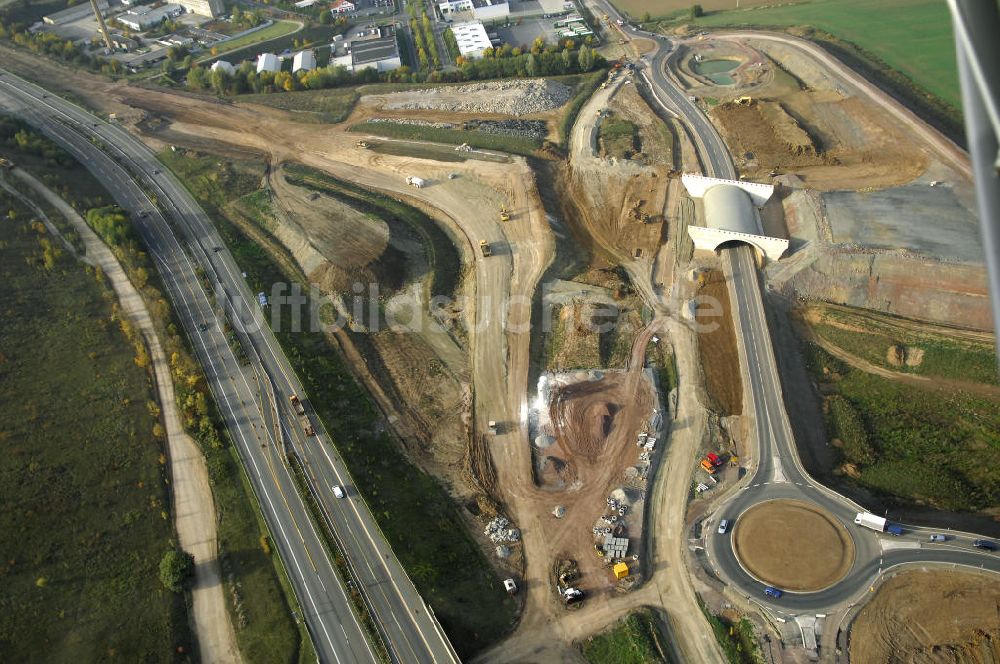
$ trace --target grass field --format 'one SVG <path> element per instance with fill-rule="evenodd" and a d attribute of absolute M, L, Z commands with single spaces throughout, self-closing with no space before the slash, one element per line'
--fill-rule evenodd
<path fill-rule="evenodd" d="M 814 344 L 804 344 L 807 366 L 827 397 L 827 431 L 830 438 L 842 441 L 841 451 L 844 461 L 853 465 L 851 480 L 878 493 L 904 501 L 959 511 L 977 511 L 1000 504 L 1000 403 L 959 392 L 947 393 L 913 387 L 851 368 L 831 356 Z"/>
<path fill-rule="evenodd" d="M 736 5 L 736 0 L 702 0 L 696 3 L 691 0 L 611 0 L 614 6 L 634 19 L 641 19 L 647 12 L 653 17 L 669 16 L 679 14 L 688 15 L 693 4 L 700 4 L 705 12 L 734 9 Z M 769 4 L 773 4 L 773 0 L 740 0 L 739 6 L 743 8 Z"/>
<path fill-rule="evenodd" d="M 251 33 L 229 41 L 226 41 L 218 45 L 219 54 L 227 53 L 257 43 L 279 38 L 292 33 L 299 29 L 300 25 L 296 22 L 281 20 L 277 20 L 271 25 Z"/>
<path fill-rule="evenodd" d="M 727 26 L 746 25 L 774 27 L 807 26 L 826 32 L 853 44 L 874 55 L 890 67 L 904 74 L 920 87 L 939 97 L 956 108 L 961 106 L 951 22 L 946 4 L 940 0 L 882 0 L 876 3 L 865 0 L 814 0 L 799 4 L 734 11 L 713 12 L 695 22 L 699 26 Z"/>
<path fill-rule="evenodd" d="M 276 94 L 259 94 L 240 96 L 240 101 L 264 105 L 289 111 L 293 114 L 292 119 L 300 122 L 319 123 L 339 123 L 346 119 L 353 109 L 360 96 L 356 88 L 342 88 L 322 90 L 299 91 Z"/>
<path fill-rule="evenodd" d="M 154 420 L 147 407 L 154 395 L 145 371 L 134 363 L 134 349 L 111 316 L 113 294 L 70 256 L 54 250 L 55 240 L 31 225 L 27 214 L 0 195 L 0 281 L 0 435 L 4 450 L 0 458 L 0 531 L 4 532 L 0 584 L 0 652 L 4 661 L 166 661 L 187 659 L 176 648 L 192 649 L 183 595 L 169 592 L 159 582 L 158 564 L 174 537 L 161 443 L 153 435 Z"/>
<path fill-rule="evenodd" d="M 425 600 L 431 605 L 461 656 L 466 657 L 496 641 L 512 627 L 516 608 L 503 592 L 502 585 L 467 532 L 448 494 L 435 479 L 415 468 L 401 452 L 397 441 L 379 429 L 380 416 L 366 390 L 357 382 L 329 340 L 320 332 L 290 332 L 290 320 L 284 320 L 277 336 L 302 382 L 313 406 L 328 429 L 379 524 Z M 225 214 L 228 202 L 251 193 L 260 185 L 259 172 L 232 162 L 220 172 L 215 166 L 219 159 L 206 154 L 197 158 L 168 152 L 161 155 L 219 221 L 220 232 L 254 290 L 270 292 L 272 283 L 297 281 L 300 277 L 284 252 L 277 251 L 283 270 L 267 249 L 249 239 Z M 292 307 L 285 307 L 283 313 L 290 317 Z M 433 288 L 448 289 L 441 282 Z"/>
<path fill-rule="evenodd" d="M 459 145 L 466 143 L 475 148 L 494 150 L 530 156 L 543 144 L 541 140 L 522 137 L 491 134 L 481 132 L 388 122 L 371 123 L 365 122 L 352 125 L 349 131 L 392 138 L 407 139 Z"/>
<path fill-rule="evenodd" d="M 598 138 L 607 156 L 627 159 L 636 152 L 636 146 L 638 135 L 638 127 L 633 123 L 612 114 L 601 121 L 598 131 Z"/>
<path fill-rule="evenodd" d="M 658 618 L 651 610 L 644 609 L 629 614 L 607 630 L 589 638 L 582 643 L 582 652 L 587 661 L 593 664 L 656 664 L 669 662 L 669 649 L 660 627 Z"/>

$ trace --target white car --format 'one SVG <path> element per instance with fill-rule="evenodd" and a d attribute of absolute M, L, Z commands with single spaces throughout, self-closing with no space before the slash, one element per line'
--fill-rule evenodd
<path fill-rule="evenodd" d="M 730 524 L 729 520 L 723 518 L 720 522 L 717 530 L 718 534 L 725 534 L 727 531 Z"/>
<path fill-rule="evenodd" d="M 333 492 L 335 496 L 339 499 L 344 498 L 346 494 L 342 486 L 337 485 L 332 487 Z"/>

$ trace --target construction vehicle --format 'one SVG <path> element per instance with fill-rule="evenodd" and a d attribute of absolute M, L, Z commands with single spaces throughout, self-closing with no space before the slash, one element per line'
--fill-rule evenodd
<path fill-rule="evenodd" d="M 491 249 L 489 244 L 484 240 L 479 240 L 479 246 L 483 257 L 489 257 L 491 254 Z"/>
<path fill-rule="evenodd" d="M 701 468 L 706 471 L 710 475 L 714 475 L 717 471 L 716 467 L 711 464 L 707 459 L 702 459 L 700 463 Z"/>
<path fill-rule="evenodd" d="M 490 434 L 495 435 L 498 433 L 498 425 L 496 421 L 490 420 L 488 423 L 488 430 Z"/>
<path fill-rule="evenodd" d="M 516 583 L 513 578 L 509 578 L 504 580 L 504 585 L 505 589 L 509 595 L 515 595 L 518 591 Z"/>
<path fill-rule="evenodd" d="M 722 465 L 723 461 L 719 456 L 711 452 L 706 455 L 706 457 L 713 466 L 718 466 Z"/>
<path fill-rule="evenodd" d="M 418 188 L 425 187 L 426 181 L 421 178 L 414 176 L 406 176 L 406 183 L 411 186 Z"/>
<path fill-rule="evenodd" d="M 306 412 L 303 405 L 299 399 L 296 394 L 292 394 L 289 398 L 290 403 L 297 414 L 301 416 L 306 414 Z"/>
<path fill-rule="evenodd" d="M 14 168 L 14 163 L 8 159 L 0 157 L 0 169 L 6 170 Z"/>
<path fill-rule="evenodd" d="M 315 432 L 311 424 L 306 417 L 306 421 L 303 426 L 304 431 L 307 436 L 311 437 L 315 436 Z"/>
<path fill-rule="evenodd" d="M 366 149 L 370 147 L 369 146 L 368 142 L 363 140 L 359 140 L 356 144 L 357 147 Z"/>
<path fill-rule="evenodd" d="M 510 211 L 505 207 L 501 207 L 500 214 L 500 218 L 502 222 L 506 222 L 510 220 L 511 216 Z"/>
<path fill-rule="evenodd" d="M 744 105 L 749 106 L 753 104 L 753 98 L 749 96 L 740 96 L 734 101 L 738 105 Z"/>

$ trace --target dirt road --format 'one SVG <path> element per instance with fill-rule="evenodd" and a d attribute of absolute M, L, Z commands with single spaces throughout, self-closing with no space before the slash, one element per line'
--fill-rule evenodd
<path fill-rule="evenodd" d="M 153 365 L 156 387 L 166 432 L 175 524 L 180 546 L 195 557 L 195 580 L 192 586 L 193 618 L 201 662 L 235 663 L 241 661 L 232 624 L 226 606 L 217 554 L 216 513 L 204 458 L 194 441 L 184 431 L 176 402 L 169 365 L 145 303 L 110 250 L 70 205 L 34 177 L 19 168 L 13 174 L 30 186 L 59 211 L 80 235 L 86 250 L 86 261 L 101 268 L 117 294 L 122 311 L 133 321 L 144 336 Z"/>

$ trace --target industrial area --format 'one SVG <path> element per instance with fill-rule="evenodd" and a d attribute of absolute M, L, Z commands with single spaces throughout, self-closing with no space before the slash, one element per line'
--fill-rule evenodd
<path fill-rule="evenodd" d="M 132 225 L 189 347 L 263 528 L 258 546 L 279 561 L 292 623 L 318 662 L 594 662 L 588 646 L 641 610 L 655 615 L 658 655 L 631 662 L 1000 661 L 1000 529 L 997 524 L 1000 410 L 989 281 L 969 152 L 829 52 L 791 34 L 757 30 L 653 32 L 606 1 L 429 2 L 432 40 L 451 30 L 463 60 L 497 58 L 501 48 L 586 39 L 603 64 L 587 72 L 578 49 L 578 74 L 417 83 L 371 82 L 340 88 L 229 96 L 77 70 L 0 42 L 0 111 L 55 144 L 104 187 Z M 216 1 L 119 8 L 97 0 L 51 13 L 31 29 L 89 41 L 101 33 L 108 54 L 139 72 L 181 45 L 224 72 L 396 71 L 412 62 L 406 6 L 284 3 L 248 32 Z M 223 536 L 197 553 L 188 606 L 197 660 L 255 662 Z M 309 47 L 225 51 L 225 43 L 287 21 L 309 22 L 295 10 L 334 12 L 344 29 Z M 0 193 L 35 203 L 33 218 L 73 214 L 66 187 L 28 185 L 32 163 L 18 156 L 12 141 L 0 144 Z M 204 481 L 184 509 L 226 526 L 205 463 L 183 466 L 172 446 L 161 458 L 171 486 Z M 185 26 L 183 36 L 152 33 L 169 19 Z M 179 440 L 192 425 L 179 417 L 167 428 Z M 14 639 L 0 629 L 0 653 Z"/>

